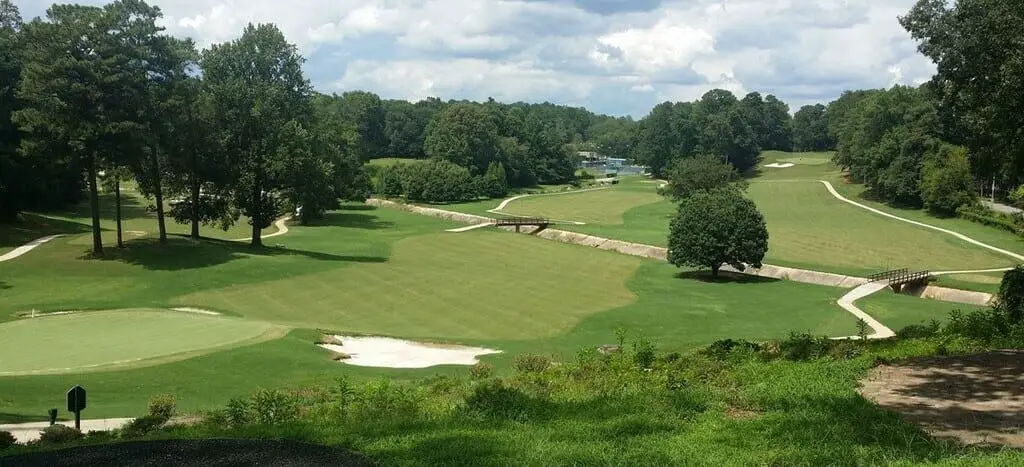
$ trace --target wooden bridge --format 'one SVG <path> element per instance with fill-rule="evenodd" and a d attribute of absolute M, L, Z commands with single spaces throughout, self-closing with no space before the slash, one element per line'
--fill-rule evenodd
<path fill-rule="evenodd" d="M 550 219 L 537 217 L 503 217 L 495 220 L 495 225 L 499 227 L 504 226 L 515 226 L 516 232 L 520 232 L 520 226 L 535 226 L 540 229 L 544 229 L 554 223 Z"/>
<path fill-rule="evenodd" d="M 926 270 L 913 272 L 906 268 L 886 271 L 867 276 L 870 282 L 886 281 L 894 291 L 899 292 L 907 285 L 916 285 L 927 284 L 931 278 L 930 272 Z"/>

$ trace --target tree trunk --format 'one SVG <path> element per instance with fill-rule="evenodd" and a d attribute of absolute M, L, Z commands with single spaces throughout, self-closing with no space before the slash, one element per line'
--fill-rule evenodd
<path fill-rule="evenodd" d="M 90 154 L 87 161 L 87 166 L 89 189 L 89 200 L 92 224 L 93 244 L 93 255 L 97 257 L 103 257 L 103 247 L 100 224 L 100 218 L 96 169 L 95 162 L 95 154 Z"/>
<path fill-rule="evenodd" d="M 191 183 L 191 238 L 194 240 L 199 240 L 200 238 L 199 224 L 200 220 L 200 208 L 199 204 L 200 200 L 200 185 L 197 178 L 193 175 L 193 179 Z"/>
<path fill-rule="evenodd" d="M 117 245 L 118 248 L 124 248 L 123 237 L 122 222 L 120 179 L 116 179 L 114 184 L 116 208 L 116 223 Z"/>
<path fill-rule="evenodd" d="M 712 265 L 712 278 L 718 278 L 721 265 L 719 264 L 715 264 L 717 265 Z"/>
<path fill-rule="evenodd" d="M 252 217 L 250 221 L 252 225 L 252 230 L 251 247 L 262 247 L 262 239 L 261 237 L 263 212 L 261 185 L 259 176 L 257 176 L 254 185 L 252 197 L 253 203 L 253 208 Z"/>
<path fill-rule="evenodd" d="M 158 220 L 159 240 L 160 243 L 167 243 L 166 225 L 164 212 L 161 174 L 161 169 L 158 156 L 155 150 L 153 152 L 153 167 L 152 172 L 154 193 Z"/>

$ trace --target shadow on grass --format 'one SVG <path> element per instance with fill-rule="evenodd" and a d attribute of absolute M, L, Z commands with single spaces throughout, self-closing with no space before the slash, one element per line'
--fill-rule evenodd
<path fill-rule="evenodd" d="M 276 247 L 253 248 L 246 243 L 207 239 L 196 242 L 182 236 L 171 236 L 167 244 L 160 244 L 157 239 L 146 238 L 127 243 L 125 249 L 107 248 L 101 261 L 116 261 L 134 265 L 138 265 L 150 270 L 172 271 L 205 268 L 252 256 L 275 257 L 298 256 L 320 261 L 371 263 L 382 263 L 387 261 L 387 257 L 365 256 L 348 256 Z M 94 259 L 88 252 L 79 259 Z"/>
<path fill-rule="evenodd" d="M 394 227 L 394 222 L 380 220 L 379 216 L 351 212 L 339 211 L 334 211 L 325 214 L 323 218 L 312 221 L 305 227 L 334 227 L 353 228 L 373 230 L 380 230 Z"/>
<path fill-rule="evenodd" d="M 0 247 L 16 247 L 45 236 L 57 234 L 78 234 L 91 231 L 91 226 L 83 223 L 51 218 L 40 215 L 30 214 L 22 214 L 17 222 L 11 223 L 0 223 Z"/>
<path fill-rule="evenodd" d="M 16 424 L 48 421 L 49 419 L 47 416 L 43 415 L 36 416 L 32 415 L 17 414 L 0 412 L 0 424 Z"/>
<path fill-rule="evenodd" d="M 6 290 L 11 288 L 13 288 L 5 283 L 6 282 L 0 281 L 0 282 L 0 290 Z"/>
<path fill-rule="evenodd" d="M 338 210 L 345 211 L 373 211 L 379 209 L 375 206 L 364 204 L 343 204 Z"/>
<path fill-rule="evenodd" d="M 747 284 L 770 283 L 780 282 L 780 279 L 724 271 L 720 271 L 718 277 L 712 277 L 711 271 L 696 270 L 698 271 L 690 271 L 682 272 L 676 275 L 677 278 L 685 280 L 695 280 L 707 283 L 724 283 Z"/>

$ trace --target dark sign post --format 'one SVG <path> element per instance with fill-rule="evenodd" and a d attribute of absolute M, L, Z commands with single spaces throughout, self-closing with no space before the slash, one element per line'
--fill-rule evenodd
<path fill-rule="evenodd" d="M 80 430 L 81 417 L 80 416 L 82 410 L 86 408 L 86 390 L 80 386 L 77 385 L 68 390 L 67 395 L 67 410 L 75 414 L 75 426 L 76 430 Z"/>

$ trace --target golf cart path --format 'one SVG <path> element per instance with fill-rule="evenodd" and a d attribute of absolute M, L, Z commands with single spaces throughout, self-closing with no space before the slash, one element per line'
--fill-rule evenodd
<path fill-rule="evenodd" d="M 0 257 L 0 262 L 10 261 L 19 257 L 25 254 L 39 246 L 62 236 L 63 235 L 52 235 L 37 239 L 18 247 L 11 251 L 1 256 Z"/>
<path fill-rule="evenodd" d="M 10 424 L 0 425 L 0 431 L 7 431 L 13 434 L 17 441 L 21 443 L 25 443 L 39 439 L 42 430 L 49 426 L 49 422 L 30 422 L 32 423 Z M 84 434 L 90 431 L 106 431 L 121 428 L 132 420 L 132 418 L 110 418 L 106 419 L 101 419 L 81 420 L 81 430 Z M 74 421 L 58 421 L 57 424 L 74 427 Z"/>
<path fill-rule="evenodd" d="M 287 234 L 290 231 L 286 223 L 293 218 L 289 215 L 279 219 L 275 221 L 274 225 L 277 229 L 277 231 L 273 233 L 267 234 L 262 234 L 260 238 L 265 239 L 275 237 Z M 251 237 L 245 237 L 247 238 L 235 239 L 231 240 L 238 242 L 251 240 Z"/>
<path fill-rule="evenodd" d="M 608 189 L 608 187 L 600 187 L 596 188 L 593 188 L 554 193 L 548 193 L 528 194 L 520 195 L 503 200 L 496 208 L 486 211 L 495 214 L 502 214 L 502 211 L 511 203 L 517 200 L 529 197 L 565 195 L 570 194 L 575 194 L 593 191 L 596 191 Z"/>
<path fill-rule="evenodd" d="M 888 287 L 887 282 L 881 281 L 876 281 L 863 284 L 857 287 L 839 299 L 837 303 L 840 307 L 849 312 L 858 318 L 865 321 L 874 332 L 866 337 L 869 339 L 883 339 L 895 336 L 895 332 L 878 321 L 857 307 L 855 303 L 858 300 L 864 298 Z M 837 339 L 859 339 L 859 336 L 850 336 Z"/>
<path fill-rule="evenodd" d="M 1019 261 L 1024 262 L 1024 255 L 1019 254 L 995 247 L 979 241 L 957 232 L 904 218 L 876 209 L 846 198 L 839 194 L 830 182 L 822 180 L 820 182 L 825 185 L 829 192 L 836 198 L 844 202 L 883 216 L 900 221 L 937 231 L 948 234 L 974 245 L 979 246 L 1012 258 Z M 997 272 L 993 270 L 987 272 Z"/>

